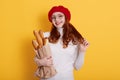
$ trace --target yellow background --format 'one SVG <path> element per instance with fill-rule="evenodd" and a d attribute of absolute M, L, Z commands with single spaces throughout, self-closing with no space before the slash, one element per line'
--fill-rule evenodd
<path fill-rule="evenodd" d="M 34 37 L 32 31 L 35 29 L 41 29 L 44 31 L 49 31 L 51 26 L 50 22 L 48 21 L 47 14 L 50 8 L 55 5 L 63 5 L 69 8 L 71 12 L 72 16 L 71 22 L 85 38 L 89 41 L 90 45 L 86 53 L 85 60 L 85 62 L 82 68 L 78 71 L 74 71 L 75 75 L 75 80 L 120 80 L 120 1 L 118 0 L 0 0 L 0 80 L 37 80 L 39 79 L 34 76 L 34 72 L 36 69 L 36 65 L 33 60 L 35 54 L 33 52 L 33 48 L 31 42 Z"/>

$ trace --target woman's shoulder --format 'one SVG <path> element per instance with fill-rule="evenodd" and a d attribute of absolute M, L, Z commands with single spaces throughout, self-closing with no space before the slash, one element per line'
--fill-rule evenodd
<path fill-rule="evenodd" d="M 43 33 L 44 37 L 49 37 L 50 36 L 50 32 L 45 32 Z"/>

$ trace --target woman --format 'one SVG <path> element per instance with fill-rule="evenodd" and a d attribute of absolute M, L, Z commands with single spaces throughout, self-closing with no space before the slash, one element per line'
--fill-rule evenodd
<path fill-rule="evenodd" d="M 46 57 L 42 59 L 35 58 L 35 62 L 40 66 L 49 66 L 53 65 L 55 68 L 57 72 L 58 73 L 54 76 L 46 80 L 74 80 L 73 73 L 73 69 L 79 70 L 83 64 L 84 62 L 84 58 L 85 52 L 88 46 L 88 43 L 82 36 L 75 28 L 70 22 L 71 16 L 70 11 L 66 8 L 63 6 L 56 6 L 52 7 L 48 14 L 49 21 L 52 23 L 52 28 L 50 32 L 43 33 L 46 38 L 47 36 L 49 40 L 49 44 L 52 54 L 52 56 Z M 42 78 L 41 80 L 43 80 Z"/>

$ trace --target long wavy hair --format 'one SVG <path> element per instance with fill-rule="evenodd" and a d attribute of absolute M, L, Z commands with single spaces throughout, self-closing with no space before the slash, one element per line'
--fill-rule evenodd
<path fill-rule="evenodd" d="M 63 42 L 63 48 L 69 47 L 68 46 L 68 45 L 71 40 L 73 44 L 76 45 L 80 42 L 81 43 L 83 43 L 84 39 L 81 34 L 77 31 L 73 25 L 66 19 L 65 24 L 63 26 L 63 34 L 62 38 Z M 60 37 L 61 36 L 56 27 L 52 24 L 52 28 L 50 33 L 49 42 L 53 43 L 57 43 L 57 42 Z"/>

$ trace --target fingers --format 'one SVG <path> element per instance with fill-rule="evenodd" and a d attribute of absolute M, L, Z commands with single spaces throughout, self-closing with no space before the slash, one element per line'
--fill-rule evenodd
<path fill-rule="evenodd" d="M 34 59 L 34 60 L 37 65 L 40 66 L 42 65 L 40 59 L 39 60 L 36 56 Z"/>
<path fill-rule="evenodd" d="M 79 50 L 81 52 L 85 52 L 89 45 L 88 41 L 84 39 L 83 43 L 78 44 Z"/>
<path fill-rule="evenodd" d="M 51 56 L 47 57 L 44 57 L 46 58 L 38 59 L 36 56 L 34 60 L 36 62 L 38 66 L 52 66 L 53 65 L 53 61 Z"/>
<path fill-rule="evenodd" d="M 88 46 L 89 44 L 87 40 L 84 40 L 83 44 L 84 46 Z"/>
<path fill-rule="evenodd" d="M 47 66 L 49 66 L 53 65 L 53 60 L 51 56 L 49 57 L 47 57 Z"/>

